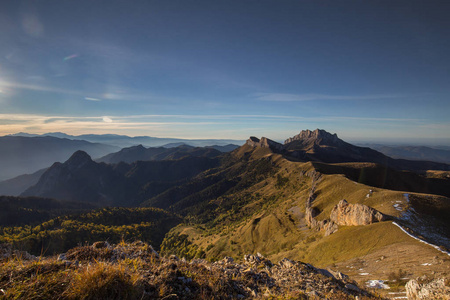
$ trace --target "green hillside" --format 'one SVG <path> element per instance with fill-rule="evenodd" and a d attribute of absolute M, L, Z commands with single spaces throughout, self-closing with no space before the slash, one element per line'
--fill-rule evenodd
<path fill-rule="evenodd" d="M 181 222 L 181 218 L 163 210 L 155 208 L 102 208 L 87 213 L 68 215 L 55 218 L 34 226 L 29 225 L 12 227 L 0 227 L 0 243 L 11 243 L 16 248 L 38 255 L 43 254 L 48 255 L 64 252 L 76 246 L 97 241 L 107 241 L 111 243 L 117 243 L 122 240 L 127 241 L 141 240 L 149 243 L 158 249 L 166 233 L 173 227 Z"/>

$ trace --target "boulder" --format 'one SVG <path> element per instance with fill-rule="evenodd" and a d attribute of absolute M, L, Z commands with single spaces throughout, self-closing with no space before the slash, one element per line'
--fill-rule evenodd
<path fill-rule="evenodd" d="M 426 300 L 431 299 L 435 299 L 450 300 L 450 287 L 446 283 L 446 279 L 442 278 L 438 278 L 431 281 L 427 283 L 419 283 L 419 281 L 414 279 L 410 280 L 405 286 L 408 299 L 411 300 L 422 299 Z"/>
<path fill-rule="evenodd" d="M 330 216 L 330 220 L 338 225 L 350 226 L 365 225 L 373 224 L 371 223 L 387 220 L 387 216 L 376 210 L 368 206 L 361 204 L 349 204 L 344 198 L 335 206 L 331 212 Z"/>

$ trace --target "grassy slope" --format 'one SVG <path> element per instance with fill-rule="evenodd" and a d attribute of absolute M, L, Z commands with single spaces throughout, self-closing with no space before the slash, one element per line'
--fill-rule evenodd
<path fill-rule="evenodd" d="M 261 195 L 260 200 L 250 203 L 242 209 L 253 212 L 239 222 L 226 222 L 228 216 L 222 214 L 217 217 L 222 222 L 216 222 L 212 229 L 205 226 L 179 226 L 173 231 L 188 235 L 191 242 L 206 251 L 206 257 L 213 260 L 226 256 L 240 258 L 243 254 L 259 252 L 276 262 L 285 257 L 312 263 L 321 267 L 338 266 L 342 268 L 350 261 L 374 255 L 389 257 L 394 245 L 422 253 L 422 259 L 427 260 L 437 256 L 443 263 L 442 268 L 435 267 L 437 271 L 445 271 L 450 265 L 445 255 L 428 246 L 409 237 L 391 222 L 385 222 L 366 226 L 340 227 L 338 232 L 326 237 L 322 233 L 309 229 L 304 222 L 304 205 L 311 187 L 311 173 L 314 169 L 313 164 L 307 163 L 292 162 L 275 155 L 272 160 L 278 168 L 277 174 L 241 192 Z M 322 212 L 317 216 L 318 220 L 328 218 L 330 211 L 344 197 L 348 202 L 365 204 L 392 216 L 399 216 L 400 212 L 392 206 L 398 203 L 403 210 L 409 208 L 402 191 L 395 191 L 376 188 L 355 182 L 339 174 L 322 175 L 316 187 L 316 199 L 313 204 Z M 366 279 L 385 279 L 392 268 L 393 264 L 387 264 Z M 403 264 L 410 266 L 410 275 L 423 273 L 419 265 L 408 265 L 408 256 L 404 255 L 396 263 L 396 268 Z M 284 186 L 280 188 L 276 179 L 278 174 L 283 178 L 288 178 Z M 430 195 L 414 194 L 421 199 Z M 370 190 L 374 191 L 370 197 L 366 197 Z M 231 196 L 239 197 L 239 193 Z M 264 152 L 264 156 L 270 155 Z"/>

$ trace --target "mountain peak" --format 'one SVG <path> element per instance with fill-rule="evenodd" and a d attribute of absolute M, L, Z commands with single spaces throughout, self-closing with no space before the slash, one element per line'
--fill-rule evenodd
<path fill-rule="evenodd" d="M 338 144 L 343 142 L 342 140 L 338 138 L 337 134 L 332 134 L 324 130 L 320 129 L 317 129 L 313 131 L 309 130 L 302 130 L 299 134 L 287 139 L 284 143 L 285 145 L 290 143 L 294 141 L 315 141 L 320 142 L 324 144 Z"/>
<path fill-rule="evenodd" d="M 277 150 L 279 151 L 283 150 L 283 145 L 276 142 L 265 137 L 263 137 L 260 139 L 257 138 L 253 136 L 247 140 L 246 144 L 250 146 L 255 147 L 269 148 L 273 150 Z"/>
<path fill-rule="evenodd" d="M 90 156 L 85 152 L 81 150 L 77 150 L 79 151 L 74 152 L 70 158 L 64 163 L 66 165 L 70 167 L 68 168 L 74 167 L 78 168 L 87 163 L 92 162 L 92 160 Z"/>

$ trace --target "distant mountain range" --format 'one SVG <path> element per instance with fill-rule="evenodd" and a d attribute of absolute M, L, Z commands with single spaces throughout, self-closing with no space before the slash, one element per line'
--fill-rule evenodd
<path fill-rule="evenodd" d="M 131 147 L 139 145 L 164 147 L 159 150 L 164 151 L 164 148 L 174 148 L 181 145 L 194 147 L 207 146 L 211 148 L 210 153 L 215 149 L 222 152 L 228 152 L 238 147 L 243 141 L 229 140 L 191 140 L 164 138 L 142 137 L 131 137 L 120 135 L 107 134 L 103 135 L 87 135 L 73 136 L 57 132 L 40 135 L 21 133 L 0 137 L 0 193 L 5 190 L 2 187 L 2 181 L 26 174 L 30 174 L 44 168 L 47 168 L 55 162 L 62 162 L 68 159 L 75 151 L 80 150 L 87 152 L 90 156 L 96 159 L 115 152 L 125 147 Z M 15 182 L 9 190 L 14 191 Z M 144 156 L 140 160 L 147 160 Z M 128 162 L 134 161 L 131 157 Z M 180 152 L 178 151 L 169 150 L 173 152 Z"/>
<path fill-rule="evenodd" d="M 99 143 L 106 144 L 122 148 L 139 145 L 142 145 L 146 147 L 156 147 L 163 146 L 167 144 L 178 143 L 199 147 L 218 145 L 223 146 L 230 144 L 242 145 L 245 141 L 241 140 L 221 139 L 190 139 L 168 138 L 161 138 L 145 136 L 140 136 L 132 137 L 124 135 L 108 134 L 87 134 L 75 136 L 59 132 L 47 133 L 40 135 L 30 134 L 21 132 L 10 136 L 22 136 L 26 137 L 47 136 L 76 140 L 82 140 L 94 143 Z"/>
<path fill-rule="evenodd" d="M 92 143 L 92 142 L 47 136 L 26 137 L 20 136 L 4 136 L 0 138 L 0 180 L 5 180 L 19 175 L 32 173 L 44 168 L 48 167 L 55 162 L 67 160 L 75 151 L 82 150 L 88 153 L 95 158 L 101 157 L 109 153 L 118 151 L 120 148 L 114 146 L 98 143 Z"/>
<path fill-rule="evenodd" d="M 116 165 L 94 162 L 86 152 L 76 151 L 65 163 L 55 163 L 43 173 L 37 183 L 23 192 L 20 196 L 34 196 L 52 198 L 63 200 L 86 202 L 102 205 L 130 206 L 137 205 L 144 200 L 199 174 L 204 171 L 216 167 L 219 163 L 219 158 L 195 157 L 191 156 L 176 160 L 154 161 L 139 161 L 129 164 L 122 162 Z"/>
<path fill-rule="evenodd" d="M 447 147 L 434 148 L 423 146 L 391 146 L 376 144 L 365 144 L 366 146 L 376 150 L 390 157 L 398 159 L 418 160 L 427 161 L 440 162 L 450 164 L 450 149 L 446 148 Z"/>
<path fill-rule="evenodd" d="M 113 163 L 117 163 L 121 162 L 130 163 L 137 161 L 167 160 L 179 159 L 187 156 L 198 157 L 209 157 L 211 158 L 216 157 L 222 154 L 222 152 L 211 147 L 194 147 L 186 145 L 182 145 L 170 148 L 160 147 L 154 147 L 146 148 L 141 145 L 137 146 L 133 146 L 128 148 L 124 148 L 118 152 L 109 154 L 96 160 L 97 162 Z"/>

